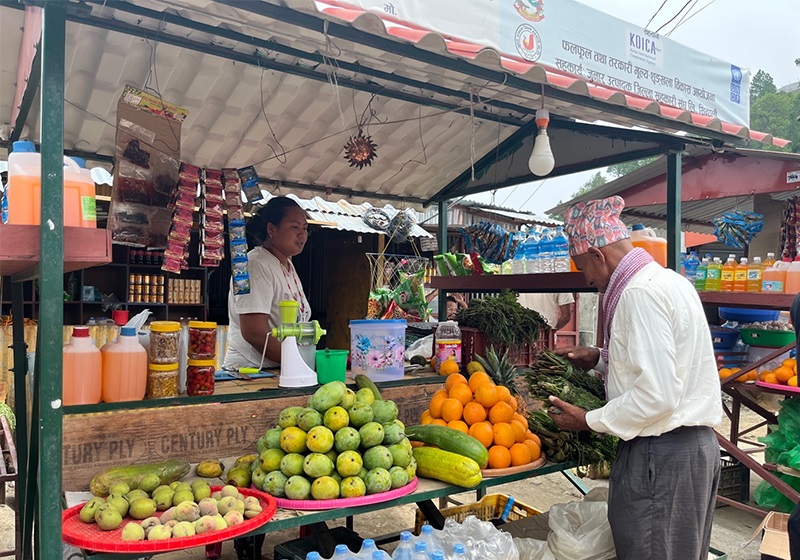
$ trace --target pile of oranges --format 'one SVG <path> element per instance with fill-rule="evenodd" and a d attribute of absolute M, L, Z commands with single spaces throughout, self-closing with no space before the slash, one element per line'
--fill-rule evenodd
<path fill-rule="evenodd" d="M 541 457 L 541 440 L 528 429 L 527 419 L 517 412 L 519 403 L 506 387 L 496 385 L 487 373 L 477 370 L 468 379 L 459 373 L 453 373 L 447 376 L 443 389 L 438 390 L 432 397 L 428 409 L 421 414 L 421 424 L 432 424 L 444 426 L 464 432 L 480 441 L 488 450 L 488 468 L 493 469 L 521 466 L 537 460 Z"/>
<path fill-rule="evenodd" d="M 781 365 L 772 370 L 766 369 L 757 372 L 753 370 L 735 380 L 738 382 L 752 381 L 759 380 L 766 383 L 796 387 L 798 386 L 797 368 L 797 362 L 795 358 L 788 358 L 782 361 Z M 724 379 L 729 376 L 737 372 L 741 368 L 720 368 L 719 373 L 720 379 Z"/>

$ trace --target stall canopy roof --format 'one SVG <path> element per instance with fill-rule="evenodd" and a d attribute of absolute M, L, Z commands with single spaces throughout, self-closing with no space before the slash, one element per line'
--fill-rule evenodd
<path fill-rule="evenodd" d="M 339 7 L 330 2 L 264 0 L 245 2 L 201 0 L 89 0 L 69 6 L 66 46 L 65 148 L 109 156 L 114 154 L 116 105 L 125 84 L 146 89 L 190 111 L 182 131 L 182 160 L 198 165 L 217 168 L 255 165 L 268 190 L 284 187 L 306 198 L 322 192 L 341 194 L 358 203 L 368 198 L 416 205 L 532 180 L 525 163 L 531 150 L 535 110 L 544 104 L 552 113 L 551 134 L 557 165 L 551 177 L 664 152 L 682 146 L 688 135 L 724 143 L 755 141 L 779 145 L 786 143 L 769 135 L 683 111 L 504 56 L 492 49 L 444 37 L 423 28 L 398 25 L 370 12 Z M 19 9 L 17 1 L 0 0 L 2 22 L 0 73 L 0 123 L 27 124 L 32 138 L 39 139 L 37 60 L 33 54 L 38 35 L 22 32 L 36 27 L 37 8 Z M 360 122 L 377 145 L 377 160 L 360 171 L 343 159 L 343 146 Z M 592 126 L 597 120 L 628 128 L 645 126 L 652 131 Z M 32 63 L 37 72 L 27 76 Z"/>
<path fill-rule="evenodd" d="M 705 146 L 690 146 L 682 158 L 681 217 L 682 230 L 711 234 L 714 230 L 712 220 L 723 213 L 734 210 L 753 211 L 754 196 L 760 194 L 768 195 L 777 200 L 783 200 L 800 194 L 800 154 L 762 150 L 736 149 L 715 150 Z M 667 218 L 666 201 L 666 158 L 662 157 L 634 171 L 553 208 L 547 212 L 563 215 L 569 206 L 577 202 L 617 195 L 625 198 L 626 206 L 623 215 L 629 223 L 639 222 L 649 227 L 664 227 Z"/>

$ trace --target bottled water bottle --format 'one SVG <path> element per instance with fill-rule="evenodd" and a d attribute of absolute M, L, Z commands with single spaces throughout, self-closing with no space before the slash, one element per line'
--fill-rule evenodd
<path fill-rule="evenodd" d="M 391 557 L 385 551 L 378 549 L 376 549 L 373 553 L 370 559 L 371 560 L 391 560 Z"/>
<path fill-rule="evenodd" d="M 322 560 L 321 556 L 319 552 L 314 551 L 310 552 L 306 555 L 306 560 Z"/>
<path fill-rule="evenodd" d="M 372 560 L 373 552 L 378 550 L 373 539 L 366 539 L 362 542 L 362 546 L 358 553 L 358 558 L 365 560 Z"/>
<path fill-rule="evenodd" d="M 429 555 L 436 550 L 440 548 L 437 544 L 437 540 L 434 534 L 434 530 L 432 526 L 428 524 L 422 525 L 420 536 L 420 540 L 426 544 L 426 550 Z"/>
<path fill-rule="evenodd" d="M 554 272 L 569 272 L 570 268 L 569 241 L 567 236 L 562 227 L 558 226 L 552 241 L 553 254 Z"/>
<path fill-rule="evenodd" d="M 459 543 L 453 546 L 453 551 L 449 559 L 450 560 L 466 560 L 467 558 L 465 546 Z"/>
<path fill-rule="evenodd" d="M 414 554 L 411 560 L 429 560 L 426 544 L 424 541 L 420 540 L 415 543 L 414 548 Z"/>
<path fill-rule="evenodd" d="M 523 274 L 525 271 L 526 254 L 526 250 L 527 238 L 522 240 L 521 240 L 517 247 L 516 252 L 511 264 L 511 274 Z"/>
<path fill-rule="evenodd" d="M 412 534 L 406 530 L 400 533 L 400 541 L 392 556 L 392 560 L 413 560 L 414 548 L 412 544 Z"/>
<path fill-rule="evenodd" d="M 430 556 L 430 560 L 444 560 L 444 552 L 441 550 L 435 550 Z"/>
<path fill-rule="evenodd" d="M 348 560 L 353 557 L 353 555 L 347 546 L 348 545 L 340 544 L 335 547 L 334 553 L 330 560 Z"/>
<path fill-rule="evenodd" d="M 540 273 L 550 273 L 554 272 L 553 252 L 552 235 L 549 229 L 545 228 L 542 232 L 541 238 L 538 247 L 539 247 L 538 262 L 539 262 L 538 269 Z"/>
<path fill-rule="evenodd" d="M 696 276 L 697 271 L 700 264 L 698 257 L 696 252 L 692 251 L 685 261 L 684 264 L 685 272 L 685 276 L 688 280 L 694 284 Z"/>

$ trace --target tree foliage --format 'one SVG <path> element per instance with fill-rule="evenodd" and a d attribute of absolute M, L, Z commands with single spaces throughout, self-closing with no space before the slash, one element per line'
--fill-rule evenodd
<path fill-rule="evenodd" d="M 800 123 L 797 119 L 800 114 L 800 92 L 787 93 L 783 92 L 767 93 L 759 98 L 751 106 L 750 124 L 752 129 L 769 133 L 776 137 L 790 140 L 791 144 L 780 151 L 792 151 L 800 154 Z M 779 149 L 771 146 L 758 146 L 768 149 Z"/>
<path fill-rule="evenodd" d="M 614 178 L 618 178 L 634 171 L 651 163 L 657 159 L 656 157 L 647 158 L 626 162 L 609 166 L 606 171 Z"/>
<path fill-rule="evenodd" d="M 778 92 L 772 76 L 762 70 L 758 70 L 751 81 L 750 88 L 750 102 L 753 103 L 763 96 L 768 94 Z"/>

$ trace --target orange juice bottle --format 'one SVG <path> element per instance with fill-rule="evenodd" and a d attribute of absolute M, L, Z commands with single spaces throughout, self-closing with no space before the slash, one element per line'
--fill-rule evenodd
<path fill-rule="evenodd" d="M 145 395 L 147 380 L 147 370 L 148 358 L 147 353 L 143 346 L 139 343 L 135 327 L 122 327 L 119 336 L 116 341 L 108 343 L 101 348 L 102 362 L 102 402 L 116 402 L 142 400 Z"/>
<path fill-rule="evenodd" d="M 775 264 L 776 260 L 775 259 L 775 253 L 768 252 L 767 255 L 766 259 L 763 261 L 762 265 L 764 269 L 771 267 Z"/>
<path fill-rule="evenodd" d="M 734 282 L 733 291 L 738 292 L 745 292 L 747 287 L 748 271 L 748 260 L 746 257 L 742 257 L 734 273 Z"/>
<path fill-rule="evenodd" d="M 96 348 L 89 335 L 89 327 L 74 327 L 70 344 L 63 347 L 63 402 L 64 406 L 84 404 L 96 404 L 100 402 L 102 393 L 102 360 L 100 351 Z"/>
<path fill-rule="evenodd" d="M 734 278 L 737 266 L 735 260 L 735 255 L 730 254 L 726 262 L 722 267 L 721 274 L 720 290 L 724 292 L 731 292 L 734 288 Z"/>
<path fill-rule="evenodd" d="M 756 256 L 753 260 L 753 263 L 750 263 L 747 270 L 747 277 L 746 292 L 761 292 L 762 286 L 763 266 L 760 257 Z"/>

